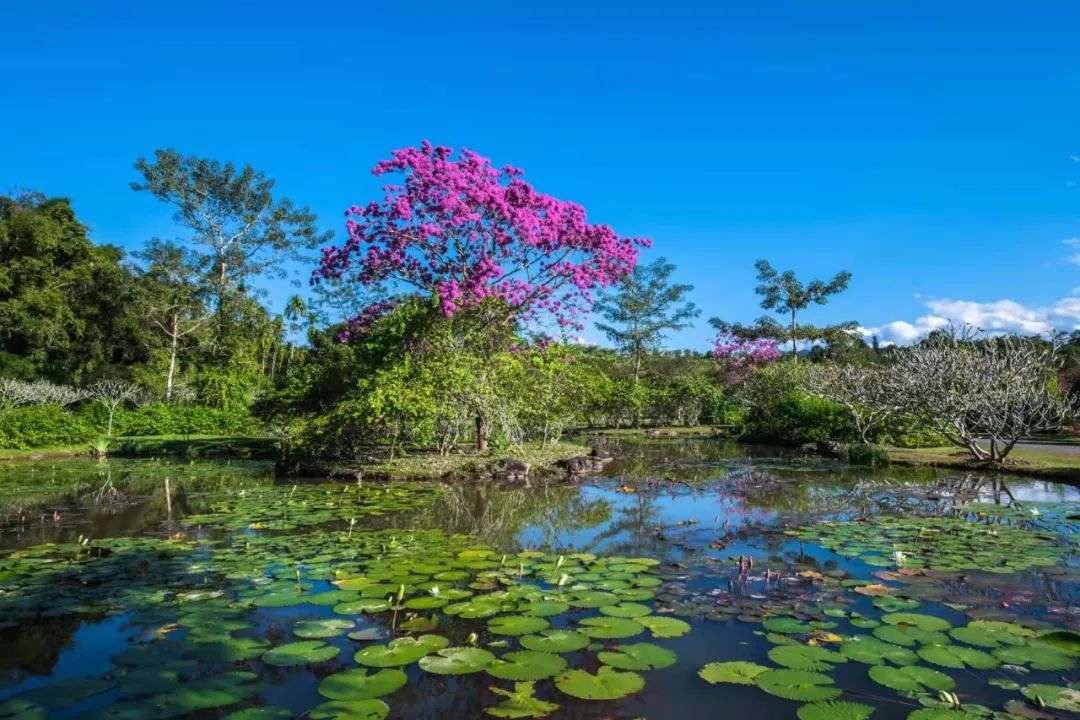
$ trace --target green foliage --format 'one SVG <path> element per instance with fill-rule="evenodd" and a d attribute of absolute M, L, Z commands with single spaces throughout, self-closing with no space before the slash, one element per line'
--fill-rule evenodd
<path fill-rule="evenodd" d="M 255 422 L 244 406 L 231 410 L 202 406 L 155 403 L 146 406 L 118 411 L 116 419 L 116 434 L 124 436 L 191 435 L 236 435 L 250 433 L 255 429 Z"/>
<path fill-rule="evenodd" d="M 21 449 L 82 444 L 90 441 L 98 435 L 99 428 L 86 413 L 71 412 L 55 405 L 37 405 L 20 407 L 6 410 L 0 409 L 0 448 L 11 449 Z"/>
<path fill-rule="evenodd" d="M 844 461 L 850 464 L 874 467 L 888 465 L 890 461 L 888 450 L 882 446 L 860 443 L 845 443 L 841 449 L 841 455 Z"/>

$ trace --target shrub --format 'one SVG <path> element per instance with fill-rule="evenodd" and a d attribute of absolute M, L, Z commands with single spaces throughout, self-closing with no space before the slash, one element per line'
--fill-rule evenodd
<path fill-rule="evenodd" d="M 12 449 L 23 449 L 65 445 L 75 445 L 88 442 L 99 434 L 97 430 L 82 413 L 70 412 L 56 405 L 37 405 L 14 408 L 0 412 L 0 447 Z"/>
<path fill-rule="evenodd" d="M 888 465 L 890 461 L 888 450 L 878 445 L 859 443 L 847 443 L 841 447 L 842 458 L 848 463 L 856 465 L 873 466 Z"/>
<path fill-rule="evenodd" d="M 227 435 L 248 433 L 254 429 L 255 422 L 245 408 L 232 410 L 201 406 L 191 406 L 157 403 L 133 409 L 126 409 L 118 413 L 116 421 L 116 434 L 124 436 L 189 435 Z"/>

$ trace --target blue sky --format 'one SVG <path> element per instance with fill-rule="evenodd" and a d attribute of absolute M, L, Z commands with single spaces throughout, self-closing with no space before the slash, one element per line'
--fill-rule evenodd
<path fill-rule="evenodd" d="M 588 2 L 62 3 L 44 1 L 10 5 L 0 25 L 0 56 L 4 69 L 0 192 L 21 187 L 69 197 L 98 240 L 133 248 L 152 236 L 174 237 L 168 208 L 128 189 L 134 159 L 159 147 L 257 166 L 278 180 L 279 190 L 319 213 L 322 226 L 343 234 L 343 208 L 376 197 L 379 184 L 367 171 L 391 149 L 428 140 L 471 149 L 522 168 L 537 189 L 584 204 L 593 220 L 655 241 L 645 260 L 664 254 L 677 265 L 704 318 L 669 344 L 702 348 L 709 333 L 704 316 L 749 321 L 758 316 L 752 262 L 760 256 L 809 276 L 852 270 L 851 291 L 806 316 L 817 323 L 852 319 L 901 341 L 947 317 L 1031 330 L 1080 324 L 1079 246 L 1064 242 L 1080 233 L 1080 5 L 1070 1 L 1039 3 L 839 0 L 633 4 Z M 289 288 L 273 288 L 278 305 Z"/>

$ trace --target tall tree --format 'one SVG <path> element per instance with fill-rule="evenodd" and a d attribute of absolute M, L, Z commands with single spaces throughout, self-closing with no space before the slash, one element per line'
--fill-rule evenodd
<path fill-rule="evenodd" d="M 791 343 L 793 359 L 798 360 L 797 344 L 799 340 L 813 341 L 820 340 L 833 341 L 854 330 L 856 323 L 850 322 L 830 326 L 818 327 L 798 324 L 798 314 L 811 304 L 824 305 L 833 296 L 847 289 L 852 274 L 847 271 L 839 272 L 827 282 L 817 278 L 803 284 L 791 270 L 777 272 L 766 259 L 760 259 L 755 264 L 759 283 L 754 292 L 762 297 L 761 307 L 787 317 L 786 324 L 779 323 L 767 316 L 758 319 L 755 325 L 747 326 L 736 323 L 729 323 L 716 318 L 710 319 L 710 323 L 720 332 L 746 339 L 771 338 Z"/>
<path fill-rule="evenodd" d="M 132 275 L 123 263 L 123 252 L 115 246 L 94 244 L 67 199 L 28 193 L 15 197 L 0 197 L 0 372 L 28 376 L 45 375 L 57 381 L 84 383 L 102 375 L 122 373 L 125 366 L 146 359 L 146 347 L 133 302 L 136 288 Z"/>
<path fill-rule="evenodd" d="M 274 197 L 274 181 L 248 164 L 238 171 L 235 165 L 191 156 L 185 157 L 174 150 L 156 150 L 154 162 L 140 157 L 134 165 L 143 177 L 143 182 L 131 182 L 135 191 L 147 192 L 176 208 L 175 221 L 192 232 L 188 241 L 207 280 L 213 288 L 219 317 L 223 317 L 230 297 L 254 277 L 266 274 L 282 277 L 286 275 L 287 260 L 304 258 L 304 252 L 328 241 L 332 233 L 320 234 L 315 226 L 316 216 L 306 207 L 296 207 L 290 199 Z"/>
<path fill-rule="evenodd" d="M 629 355 L 633 363 L 633 375 L 635 384 L 639 381 L 644 358 L 648 352 L 659 348 L 667 334 L 691 326 L 690 320 L 699 316 L 700 312 L 693 303 L 684 300 L 685 296 L 694 289 L 691 285 L 669 283 L 675 266 L 662 257 L 647 265 L 639 265 L 626 275 L 615 291 L 602 294 L 593 308 L 606 320 L 595 324 L 617 347 Z"/>
<path fill-rule="evenodd" d="M 204 288 L 201 283 L 197 257 L 187 249 L 176 244 L 155 240 L 148 243 L 146 249 L 135 254 L 147 264 L 141 276 L 142 290 L 140 304 L 149 323 L 164 339 L 168 358 L 166 368 L 165 400 L 172 401 L 175 376 L 180 355 L 185 345 L 209 319 L 206 309 Z"/>

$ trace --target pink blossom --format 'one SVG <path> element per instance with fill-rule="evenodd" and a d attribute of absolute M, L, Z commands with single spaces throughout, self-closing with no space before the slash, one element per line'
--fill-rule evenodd
<path fill-rule="evenodd" d="M 448 318 L 491 297 L 505 303 L 520 321 L 532 321 L 546 315 L 562 325 L 582 329 L 584 316 L 592 302 L 591 290 L 609 286 L 634 269 L 639 248 L 650 244 L 649 240 L 619 237 L 609 226 L 589 224 L 583 206 L 539 193 L 522 178 L 524 172 L 509 165 L 497 170 L 489 160 L 463 147 L 455 157 L 453 149 L 424 142 L 419 148 L 399 149 L 373 167 L 373 174 L 402 176 L 401 184 L 386 184 L 384 200 L 346 210 L 348 238 L 341 246 L 325 248 L 312 282 L 349 277 L 367 287 L 382 287 L 389 282 L 399 292 L 412 292 L 436 298 L 441 312 Z M 364 310 L 343 334 L 363 332 L 373 319 L 393 308 L 393 301 L 383 300 Z"/>
<path fill-rule="evenodd" d="M 736 337 L 730 333 L 722 332 L 715 337 L 713 354 L 724 371 L 729 382 L 741 382 L 754 370 L 778 359 L 781 355 L 777 342 L 771 339 L 763 338 L 751 340 Z"/>

